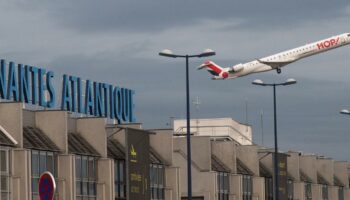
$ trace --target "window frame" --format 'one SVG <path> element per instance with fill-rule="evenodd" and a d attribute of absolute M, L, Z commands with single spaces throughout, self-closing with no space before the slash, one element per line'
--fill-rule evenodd
<path fill-rule="evenodd" d="M 48 159 L 46 159 L 50 156 L 52 156 L 52 171 L 49 172 L 54 176 L 54 177 L 56 181 L 56 191 L 57 189 L 57 171 L 58 159 L 57 161 L 58 156 L 57 152 L 50 151 L 44 150 L 32 149 L 30 150 L 31 154 L 31 193 L 32 199 L 39 199 L 39 194 L 38 190 L 39 184 L 40 175 L 46 171 L 50 171 L 47 169 Z M 36 170 L 34 174 L 33 159 L 33 155 L 37 155 L 37 163 L 36 167 L 37 171 Z M 41 164 L 41 159 L 44 158 L 45 156 L 45 163 Z M 59 198 L 58 197 L 58 193 L 55 194 L 55 199 Z"/>
<path fill-rule="evenodd" d="M 157 164 L 154 163 L 150 164 L 150 182 L 151 196 L 151 200 L 164 200 L 165 198 L 165 166 L 162 164 Z"/>
<path fill-rule="evenodd" d="M 304 186 L 305 198 L 305 200 L 312 200 L 312 183 L 308 182 L 306 182 Z"/>
<path fill-rule="evenodd" d="M 243 184 L 242 191 L 243 189 L 242 194 L 242 196 L 243 200 L 252 200 L 253 189 L 253 185 L 252 178 L 254 178 L 250 175 L 248 175 L 244 174 L 243 176 L 242 174 L 242 186 Z"/>
<path fill-rule="evenodd" d="M 5 158 L 5 166 L 6 170 L 2 171 L 2 167 L 0 165 L 0 196 L 5 195 L 9 198 L 7 199 L 11 199 L 11 194 L 12 196 L 11 189 L 11 169 L 10 165 L 11 161 L 11 152 L 10 154 L 11 149 L 8 147 L 6 147 L 0 146 L 0 160 L 1 162 L 2 156 L 1 152 L 3 152 L 6 157 Z M 5 181 L 7 186 L 6 188 L 3 188 L 3 185 Z"/>
<path fill-rule="evenodd" d="M 219 172 L 218 170 L 217 175 L 217 188 L 218 200 L 228 200 L 229 198 L 230 187 L 229 174 L 228 172 Z"/>
<path fill-rule="evenodd" d="M 76 189 L 75 196 L 77 200 L 82 199 L 97 199 L 97 179 L 98 181 L 97 164 L 98 160 L 96 156 L 80 155 L 76 154 L 74 158 L 75 162 L 75 185 Z M 89 161 L 93 161 L 94 172 L 92 177 L 89 176 Z M 86 165 L 86 169 L 85 169 L 83 161 Z M 80 166 L 78 166 L 78 165 L 78 160 L 80 164 Z"/>
<path fill-rule="evenodd" d="M 126 188 L 126 161 L 122 159 L 118 160 L 114 160 L 114 183 L 115 199 L 118 200 L 122 200 L 126 199 L 127 195 Z M 122 174 L 122 178 L 120 178 L 121 174 Z M 120 169 L 122 168 L 122 171 Z M 122 172 L 124 173 L 120 173 Z"/>

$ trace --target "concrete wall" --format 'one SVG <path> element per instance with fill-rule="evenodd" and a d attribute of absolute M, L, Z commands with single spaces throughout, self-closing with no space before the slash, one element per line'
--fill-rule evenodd
<path fill-rule="evenodd" d="M 67 155 L 59 155 L 58 158 L 58 188 L 59 198 L 60 200 L 71 199 L 75 199 L 75 164 L 74 155 L 70 155 L 66 154 Z"/>
<path fill-rule="evenodd" d="M 211 147 L 213 156 L 214 155 L 229 168 L 231 173 L 235 173 L 237 172 L 236 161 L 236 146 L 234 142 L 232 141 L 211 141 Z"/>
<path fill-rule="evenodd" d="M 192 160 L 201 170 L 202 171 L 210 171 L 211 169 L 211 149 L 210 138 L 208 137 L 202 136 L 204 137 L 191 137 L 191 147 L 192 155 L 191 153 Z M 179 153 L 183 154 L 187 157 L 187 146 L 186 139 L 185 137 L 182 137 L 178 138 L 174 138 L 174 151 L 180 151 Z"/>
<path fill-rule="evenodd" d="M 23 109 L 22 111 L 23 113 L 23 127 L 29 126 L 34 127 L 35 125 L 35 111 L 32 111 Z"/>
<path fill-rule="evenodd" d="M 322 189 L 320 185 L 316 184 L 312 184 L 312 199 L 318 200 L 322 198 Z"/>
<path fill-rule="evenodd" d="M 166 165 L 170 165 L 172 164 L 173 148 L 173 132 L 170 128 L 169 130 L 151 130 L 149 131 L 157 133 L 155 134 L 150 134 L 150 145 L 165 162 Z"/>
<path fill-rule="evenodd" d="M 259 174 L 259 164 L 258 151 L 258 147 L 254 145 L 240 145 L 236 147 L 237 153 L 236 152 L 237 158 L 238 158 L 253 172 L 255 176 L 258 176 Z"/>
<path fill-rule="evenodd" d="M 98 199 L 113 199 L 115 194 L 114 191 L 114 161 L 111 159 L 105 158 L 103 158 L 98 160 L 98 167 L 97 165 L 98 172 L 97 179 L 98 177 L 97 198 Z"/>
<path fill-rule="evenodd" d="M 224 137 L 230 137 L 241 144 L 246 145 L 252 145 L 252 130 L 251 126 L 239 123 L 234 120 L 230 118 L 211 118 L 209 119 L 192 119 L 190 122 L 191 127 L 190 132 L 197 136 L 201 136 Z M 174 120 L 174 132 L 179 133 L 186 133 L 187 128 L 185 119 Z"/>
<path fill-rule="evenodd" d="M 243 196 L 242 190 L 243 192 L 242 183 L 242 175 L 236 175 L 232 174 L 230 177 L 230 199 L 238 200 L 242 200 L 242 194 Z"/>
<path fill-rule="evenodd" d="M 296 181 L 300 181 L 300 169 L 299 156 L 300 156 L 298 152 L 290 152 L 292 151 L 288 152 L 289 156 L 287 158 L 287 169 L 290 176 Z"/>
<path fill-rule="evenodd" d="M 314 169 L 317 169 L 316 156 L 314 155 L 302 155 L 299 157 L 300 161 L 300 170 L 301 170 L 309 177 L 310 177 L 313 183 L 317 183 L 317 170 Z"/>
<path fill-rule="evenodd" d="M 344 189 L 344 199 L 346 200 L 350 199 L 350 189 L 349 188 L 345 188 L 347 189 Z"/>
<path fill-rule="evenodd" d="M 348 173 L 348 163 L 345 161 L 335 161 L 334 164 L 334 174 L 337 178 L 343 184 L 345 188 L 348 188 L 349 186 L 349 180 L 348 176 L 345 176 L 343 175 Z"/>
<path fill-rule="evenodd" d="M 106 123 L 104 118 L 79 118 L 76 125 L 77 133 L 81 134 L 96 150 L 103 158 L 107 158 L 107 133 L 105 127 Z"/>
<path fill-rule="evenodd" d="M 293 187 L 294 185 L 293 198 L 296 200 L 303 200 L 305 196 L 305 183 L 303 182 L 294 182 Z"/>
<path fill-rule="evenodd" d="M 262 177 L 253 177 L 253 200 L 261 200 L 265 198 L 265 179 Z"/>
<path fill-rule="evenodd" d="M 181 199 L 180 184 L 182 178 L 185 179 L 185 177 L 181 177 L 180 174 L 180 168 L 176 167 L 168 167 L 166 168 L 165 169 L 165 186 L 166 184 L 165 193 L 165 199 L 168 200 L 177 200 Z"/>
<path fill-rule="evenodd" d="M 207 171 L 203 171 L 195 165 L 192 162 L 192 188 L 193 196 L 204 196 L 206 200 L 213 199 L 217 199 L 213 197 L 215 197 L 216 177 L 216 173 Z M 180 178 L 179 183 L 180 197 L 186 197 L 187 195 L 187 161 L 186 156 L 185 156 L 180 153 L 175 152 L 173 157 L 174 159 L 174 165 L 178 166 L 180 170 L 179 172 Z"/>
<path fill-rule="evenodd" d="M 47 136 L 56 144 L 63 153 L 67 154 L 68 152 L 68 113 L 65 111 L 37 111 L 35 114 L 35 126 L 43 131 L 45 134 Z"/>
<path fill-rule="evenodd" d="M 12 172 L 12 199 L 15 200 L 30 200 L 31 198 L 31 164 L 30 159 L 31 161 L 29 150 L 19 149 L 13 149 L 12 154 L 11 170 Z"/>
<path fill-rule="evenodd" d="M 331 200 L 337 200 L 339 199 L 338 194 L 338 187 L 334 186 L 329 186 L 328 189 L 328 198 Z"/>
<path fill-rule="evenodd" d="M 334 169 L 333 160 L 328 158 L 317 158 L 317 165 L 316 163 L 317 168 L 317 172 L 322 175 L 322 177 L 326 179 L 327 182 L 331 185 L 335 184 L 334 183 Z"/>
<path fill-rule="evenodd" d="M 13 103 L 1 102 L 0 105 L 0 124 L 18 143 L 16 146 L 20 148 L 23 148 L 23 114 L 22 110 L 23 104 L 21 103 Z"/>
<path fill-rule="evenodd" d="M 259 152 L 258 154 L 260 162 L 264 165 L 270 174 L 273 174 L 274 172 L 273 167 L 274 169 L 273 162 L 273 154 L 271 152 L 265 151 L 267 152 Z"/>

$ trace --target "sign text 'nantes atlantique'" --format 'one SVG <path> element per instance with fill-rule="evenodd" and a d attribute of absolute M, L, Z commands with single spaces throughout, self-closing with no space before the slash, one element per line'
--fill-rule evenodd
<path fill-rule="evenodd" d="M 64 74 L 62 80 L 61 104 L 60 108 L 64 110 L 86 114 L 101 117 L 105 117 L 118 120 L 120 122 L 135 122 L 134 107 L 133 99 L 135 91 L 125 88 L 116 87 L 106 83 L 95 82 L 88 80 L 83 80 L 79 77 Z M 53 81 L 55 77 L 54 72 L 33 66 L 20 64 L 16 65 L 13 61 L 8 63 L 4 60 L 0 60 L 0 98 L 10 100 L 8 101 L 22 102 L 30 104 L 37 105 L 47 108 L 56 108 L 56 91 L 54 87 Z"/>

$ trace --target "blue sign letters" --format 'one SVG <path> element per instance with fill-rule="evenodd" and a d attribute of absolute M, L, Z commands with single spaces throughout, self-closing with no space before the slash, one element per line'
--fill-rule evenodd
<path fill-rule="evenodd" d="M 82 113 L 99 117 L 107 117 L 112 119 L 116 119 L 118 123 L 125 122 L 135 122 L 134 107 L 134 91 L 126 88 L 115 87 L 109 84 L 97 82 L 93 82 L 89 80 L 83 80 L 79 77 L 64 74 L 62 80 L 62 88 L 60 109 L 75 112 Z M 32 66 L 20 64 L 16 65 L 13 61 L 7 64 L 5 60 L 0 60 L 0 98 L 18 102 L 28 103 L 48 108 L 56 108 L 56 95 L 54 85 L 54 72 Z"/>

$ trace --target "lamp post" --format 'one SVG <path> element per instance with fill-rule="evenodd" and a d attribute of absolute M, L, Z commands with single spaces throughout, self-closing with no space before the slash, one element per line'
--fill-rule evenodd
<path fill-rule="evenodd" d="M 209 49 L 207 49 L 203 52 L 199 54 L 191 55 L 182 55 L 174 54 L 171 50 L 165 49 L 158 54 L 162 56 L 174 58 L 185 58 L 186 60 L 186 99 L 187 123 L 186 127 L 187 133 L 187 165 L 188 185 L 188 200 L 192 200 L 192 184 L 191 163 L 191 149 L 190 128 L 190 114 L 189 85 L 189 69 L 188 71 L 189 65 L 189 58 L 195 57 L 199 58 L 212 56 L 216 54 L 213 50 Z"/>
<path fill-rule="evenodd" d="M 279 178 L 278 159 L 278 149 L 277 130 L 277 122 L 276 103 L 276 86 L 284 86 L 291 85 L 296 83 L 296 80 L 294 79 L 287 79 L 285 82 L 281 83 L 265 83 L 261 80 L 257 79 L 255 80 L 251 83 L 255 85 L 266 86 L 273 86 L 274 108 L 274 141 L 275 145 L 274 152 L 274 184 L 274 200 L 279 200 Z"/>

